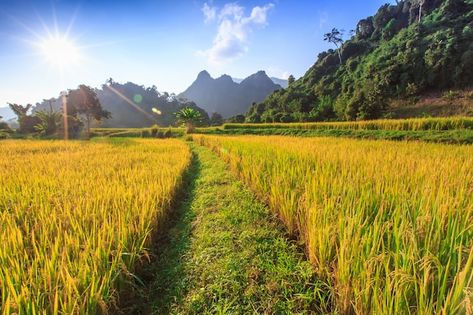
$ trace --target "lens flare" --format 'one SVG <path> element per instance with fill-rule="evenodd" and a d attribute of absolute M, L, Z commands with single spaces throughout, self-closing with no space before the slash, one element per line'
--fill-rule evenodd
<path fill-rule="evenodd" d="M 133 100 L 135 103 L 139 103 L 138 104 L 142 102 L 143 98 L 144 97 L 140 94 L 136 94 L 133 96 Z"/>

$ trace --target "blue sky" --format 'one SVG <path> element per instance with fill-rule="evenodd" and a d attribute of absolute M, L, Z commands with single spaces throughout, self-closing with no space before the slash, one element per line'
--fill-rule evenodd
<path fill-rule="evenodd" d="M 225 73 L 238 78 L 243 78 L 259 70 L 265 70 L 270 76 L 285 77 L 290 74 L 300 78 L 313 63 L 318 53 L 331 47 L 323 39 L 323 34 L 333 27 L 353 29 L 359 19 L 374 14 L 379 6 L 387 2 L 380 0 L 349 1 L 317 0 L 210 1 L 191 0 L 183 1 L 122 1 L 118 0 L 88 1 L 45 0 L 41 1 L 0 0 L 0 107 L 6 106 L 6 102 L 31 103 L 58 95 L 60 91 L 83 83 L 97 88 L 110 77 L 119 82 L 130 81 L 148 86 L 156 85 L 158 90 L 179 93 L 192 83 L 199 71 L 206 69 L 215 77 Z M 61 58 L 57 51 L 45 51 L 43 47 L 52 38 L 60 38 L 61 43 L 66 42 L 75 58 L 66 59 L 60 68 L 56 59 Z"/>

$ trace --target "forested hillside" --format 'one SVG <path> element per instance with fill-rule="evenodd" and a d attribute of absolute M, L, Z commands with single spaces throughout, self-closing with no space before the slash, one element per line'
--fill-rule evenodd
<path fill-rule="evenodd" d="M 394 5 L 384 4 L 375 15 L 359 21 L 350 39 L 344 42 L 336 28 L 325 36 L 331 42 L 335 42 L 339 48 L 320 53 L 315 64 L 301 78 L 294 82 L 286 89 L 275 92 L 264 101 L 251 107 L 246 118 L 248 122 L 275 122 L 370 119 L 391 115 L 390 106 L 394 101 L 405 100 L 407 104 L 414 103 L 427 93 L 446 91 L 450 89 L 461 89 L 471 86 L 473 79 L 473 0 L 410 0 L 399 1 Z"/>
<path fill-rule="evenodd" d="M 185 107 L 191 107 L 196 109 L 201 112 L 203 122 L 208 123 L 209 119 L 208 114 L 194 103 L 177 99 L 174 95 L 166 93 L 160 93 L 156 87 L 144 87 L 131 82 L 123 84 L 118 83 L 110 79 L 102 88 L 94 90 L 103 108 L 111 113 L 111 118 L 103 121 L 101 127 L 146 127 L 155 124 L 165 127 L 176 124 L 176 118 L 175 113 Z M 46 100 L 35 105 L 34 112 L 51 109 L 49 100 Z M 53 110 L 61 110 L 62 106 L 60 99 L 51 99 L 51 105 Z M 152 111 L 155 107 L 158 113 Z"/>

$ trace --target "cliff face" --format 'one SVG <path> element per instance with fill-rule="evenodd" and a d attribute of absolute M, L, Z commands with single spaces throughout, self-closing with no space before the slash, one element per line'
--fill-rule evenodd
<path fill-rule="evenodd" d="M 287 89 L 272 94 L 263 102 L 252 107 L 247 114 L 247 120 L 252 122 L 267 121 L 312 121 L 334 119 L 365 119 L 376 118 L 385 114 L 390 101 L 396 99 L 413 98 L 426 92 L 439 91 L 452 88 L 463 88 L 473 83 L 473 0 L 417 0 L 415 1 L 401 1 L 395 5 L 383 5 L 375 15 L 359 21 L 355 30 L 355 35 L 344 43 L 338 51 L 330 50 L 320 53 L 315 64 L 298 80 Z M 338 53 L 341 55 L 341 64 Z"/>
<path fill-rule="evenodd" d="M 281 88 L 281 86 L 276 84 L 268 77 L 264 71 L 260 71 L 237 83 L 228 75 L 223 75 L 217 79 L 213 79 L 206 70 L 200 72 L 195 81 L 182 93 L 177 97 L 187 99 L 194 102 L 209 113 L 217 112 L 226 118 L 239 114 L 245 113 L 249 108 L 253 102 L 261 102 L 271 93 Z"/>

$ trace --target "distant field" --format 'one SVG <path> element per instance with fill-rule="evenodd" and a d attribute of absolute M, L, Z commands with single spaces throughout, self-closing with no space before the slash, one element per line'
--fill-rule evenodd
<path fill-rule="evenodd" d="M 182 136 L 184 133 L 184 128 L 173 128 L 150 127 L 146 128 L 92 128 L 92 137 L 111 137 L 116 138 L 139 137 L 152 137 L 165 138 Z"/>
<path fill-rule="evenodd" d="M 352 130 L 384 130 L 407 131 L 424 131 L 428 130 L 439 131 L 465 129 L 473 130 L 473 118 L 469 117 L 452 117 L 450 118 L 418 118 L 394 120 L 394 119 L 362 121 L 330 122 L 300 123 L 273 123 L 251 124 L 225 124 L 222 128 L 226 130 L 237 129 L 267 129 L 271 128 L 278 129 L 334 129 L 343 130 L 347 129 Z"/>
<path fill-rule="evenodd" d="M 203 134 L 226 135 L 279 135 L 305 137 L 339 137 L 365 139 L 410 140 L 441 143 L 458 144 L 473 144 L 473 118 L 465 117 L 453 117 L 451 118 L 425 118 L 394 120 L 382 120 L 360 121 L 304 123 L 274 123 L 252 124 L 225 124 L 220 127 L 197 128 L 196 133 Z"/>
<path fill-rule="evenodd" d="M 332 306 L 327 312 L 367 314 L 471 314 L 473 302 L 473 201 L 473 148 L 468 146 L 451 146 L 422 143 L 402 143 L 345 139 L 248 136 L 233 137 L 194 135 L 195 141 L 212 149 L 279 215 L 291 234 L 296 235 L 302 240 L 319 277 L 327 282 L 331 292 Z M 421 120 L 419 127 L 414 127 L 414 121 L 410 128 L 421 128 L 426 125 Z"/>
<path fill-rule="evenodd" d="M 106 313 L 107 305 L 115 300 L 118 292 L 132 275 L 134 265 L 145 255 L 144 248 L 149 243 L 151 233 L 159 226 L 181 182 L 181 176 L 190 162 L 190 152 L 188 146 L 176 140 L 161 140 L 127 139 L 102 140 L 83 142 L 8 140 L 2 142 L 0 148 L 0 245 L 0 307 L 4 313 L 29 314 L 41 313 L 56 314 L 86 314 Z"/>
<path fill-rule="evenodd" d="M 473 117 L 451 117 L 449 118 L 417 118 L 392 120 L 394 119 L 362 121 L 330 122 L 298 123 L 273 123 L 251 124 L 244 123 L 240 124 L 228 123 L 221 126 L 195 128 L 195 133 L 200 134 L 229 135 L 277 135 L 307 137 L 339 137 L 365 139 L 410 140 L 429 142 L 455 144 L 473 144 Z M 94 128 L 92 135 L 102 137 L 155 137 L 159 138 L 180 137 L 185 134 L 184 128 Z"/>

